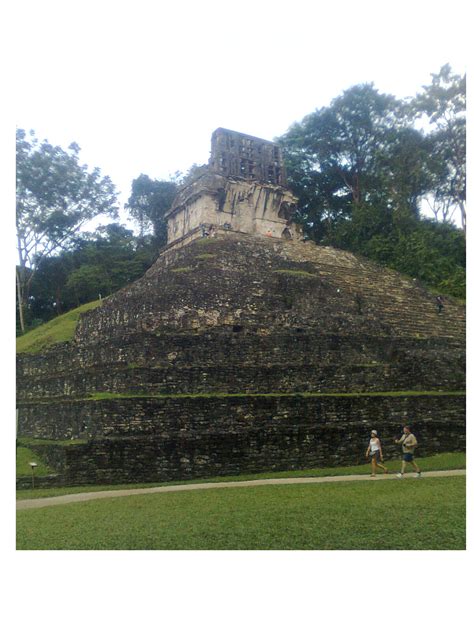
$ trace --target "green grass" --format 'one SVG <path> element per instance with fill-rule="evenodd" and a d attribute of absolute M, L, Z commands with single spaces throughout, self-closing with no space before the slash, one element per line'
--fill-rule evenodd
<path fill-rule="evenodd" d="M 23 437 L 18 437 L 18 445 L 25 447 L 34 449 L 34 446 L 41 445 L 69 446 L 70 445 L 86 444 L 88 441 L 85 439 L 46 439 Z"/>
<path fill-rule="evenodd" d="M 27 476 L 31 476 L 32 470 L 29 462 L 34 462 L 38 465 L 35 469 L 35 476 L 44 476 L 55 472 L 47 466 L 35 452 L 28 448 L 19 446 L 16 451 L 16 477 Z"/>
<path fill-rule="evenodd" d="M 83 305 L 51 320 L 16 339 L 16 347 L 17 353 L 36 353 L 61 342 L 66 342 L 73 339 L 74 334 L 80 314 L 96 308 L 100 305 L 101 301 L 97 300 Z"/>
<path fill-rule="evenodd" d="M 215 254 L 207 253 L 203 253 L 198 255 L 197 256 L 196 254 L 195 259 L 200 260 L 204 260 L 216 258 L 217 255 Z"/>
<path fill-rule="evenodd" d="M 465 549 L 465 477 L 448 478 L 329 483 L 320 485 L 301 485 L 188 491 L 98 500 L 17 512 L 17 549 L 146 550 L 160 549 L 171 550 L 369 550 L 373 549 L 456 550 Z"/>
<path fill-rule="evenodd" d="M 315 477 L 334 476 L 370 473 L 370 465 L 368 464 L 322 468 L 317 468 L 302 470 L 278 471 L 228 476 L 202 478 L 185 481 L 174 481 L 166 483 L 153 482 L 149 483 L 113 485 L 96 485 L 27 490 L 17 490 L 17 499 L 40 498 L 76 493 L 133 488 L 142 488 L 182 484 L 182 485 L 205 482 L 218 482 L 252 480 L 259 480 L 273 478 Z M 466 469 L 466 453 L 443 453 L 427 457 L 417 458 L 416 462 L 423 471 L 432 471 L 462 469 Z M 400 459 L 384 462 L 391 472 L 398 472 L 400 467 Z"/>
<path fill-rule="evenodd" d="M 466 391 L 396 391 L 394 392 L 318 392 L 270 393 L 227 393 L 223 392 L 205 393 L 127 393 L 95 392 L 79 398 L 68 398 L 64 401 L 83 401 L 92 400 L 96 401 L 114 399 L 183 399 L 216 398 L 220 399 L 227 398 L 282 398 L 287 397 L 320 398 L 343 397 L 347 398 L 364 397 L 407 397 L 430 396 L 436 397 L 443 396 L 464 396 Z M 30 399 L 29 402 L 42 403 L 50 403 L 53 401 L 62 401 L 62 397 L 43 400 Z"/>

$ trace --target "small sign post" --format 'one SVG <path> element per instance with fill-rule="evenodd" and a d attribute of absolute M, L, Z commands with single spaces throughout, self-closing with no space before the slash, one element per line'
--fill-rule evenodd
<path fill-rule="evenodd" d="M 33 462 L 30 462 L 29 465 L 31 466 L 32 470 L 32 487 L 34 490 L 34 473 L 36 466 L 37 468 L 37 463 Z"/>

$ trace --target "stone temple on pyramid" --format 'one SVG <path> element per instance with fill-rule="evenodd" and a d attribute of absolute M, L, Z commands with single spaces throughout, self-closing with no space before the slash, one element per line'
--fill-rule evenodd
<path fill-rule="evenodd" d="M 103 300 L 100 306 L 82 314 L 73 339 L 34 354 L 17 355 L 18 436 L 31 443 L 56 473 L 55 484 L 114 483 L 179 480 L 242 473 L 291 470 L 362 462 L 371 428 L 377 427 L 387 458 L 399 453 L 391 438 L 407 423 L 414 427 L 421 455 L 465 449 L 465 308 L 447 299 L 442 314 L 438 314 L 433 296 L 417 282 L 357 255 L 306 241 L 293 218 L 299 202 L 288 188 L 281 149 L 272 142 L 220 128 L 212 134 L 210 163 L 196 170 L 193 179 L 181 189 L 167 215 L 168 243 L 143 277 Z"/>

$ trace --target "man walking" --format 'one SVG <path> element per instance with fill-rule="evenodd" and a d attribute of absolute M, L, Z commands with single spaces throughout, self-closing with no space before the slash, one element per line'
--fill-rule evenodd
<path fill-rule="evenodd" d="M 413 435 L 409 426 L 404 426 L 403 430 L 403 434 L 399 440 L 395 439 L 395 443 L 402 445 L 402 459 L 401 472 L 396 476 L 401 479 L 404 476 L 406 464 L 410 463 L 415 471 L 415 477 L 421 477 L 421 473 L 420 469 L 414 460 L 414 452 L 417 445 L 417 438 Z"/>

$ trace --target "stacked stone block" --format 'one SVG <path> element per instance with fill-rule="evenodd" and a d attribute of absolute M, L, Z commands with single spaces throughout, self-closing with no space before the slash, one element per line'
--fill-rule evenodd
<path fill-rule="evenodd" d="M 444 312 L 438 315 L 434 298 L 416 282 L 354 255 L 308 243 L 296 243 L 257 236 L 224 234 L 195 241 L 179 250 L 165 252 L 141 279 L 103 301 L 103 306 L 83 315 L 73 341 L 35 355 L 22 354 L 18 359 L 19 435 L 49 441 L 36 447 L 57 468 L 64 484 L 153 481 L 360 462 L 371 427 L 376 426 L 386 442 L 385 452 L 393 454 L 391 439 L 405 422 L 414 423 L 422 454 L 465 448 L 464 394 L 464 308 L 448 300 Z"/>

